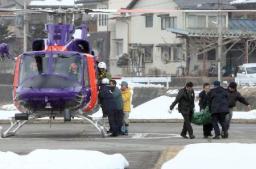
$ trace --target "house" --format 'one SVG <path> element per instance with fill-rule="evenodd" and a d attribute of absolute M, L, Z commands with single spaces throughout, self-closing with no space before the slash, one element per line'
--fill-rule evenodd
<path fill-rule="evenodd" d="M 236 17 L 237 13 L 231 11 L 237 9 L 237 5 L 233 5 L 230 0 L 195 0 L 191 1 L 187 0 L 172 0 L 150 1 L 134 0 L 125 8 L 133 10 L 139 9 L 142 13 L 128 13 L 113 17 L 116 22 L 113 34 L 115 35 L 111 38 L 111 53 L 110 57 L 111 63 L 111 71 L 113 74 L 132 75 L 140 76 L 143 75 L 173 75 L 177 76 L 185 74 L 199 76 L 197 75 L 212 76 L 217 75 L 217 65 L 220 60 L 222 70 L 224 75 L 228 75 L 234 67 L 244 62 L 253 61 L 255 57 L 247 57 L 253 54 L 254 49 L 249 47 L 254 43 L 255 31 L 254 26 L 255 20 L 242 20 Z M 218 9 L 227 10 L 229 11 L 219 13 L 215 12 L 208 12 L 203 10 L 216 10 Z M 221 56 L 218 55 L 218 40 L 220 36 L 221 42 Z M 147 12 L 143 13 L 147 9 L 151 9 L 152 13 Z M 217 28 L 220 22 L 220 29 Z M 185 10 L 195 10 L 190 12 Z"/>
<path fill-rule="evenodd" d="M 228 75 L 234 73 L 235 68 L 243 63 L 254 62 L 256 61 L 254 45 L 255 45 L 255 39 L 256 31 L 255 27 L 256 21 L 252 19 L 246 19 L 237 16 L 252 14 L 251 12 L 247 12 L 243 13 L 231 10 L 237 9 L 237 5 L 235 5 L 229 1 L 228 1 L 223 4 L 217 5 L 212 2 L 211 6 L 208 4 L 196 5 L 196 7 L 190 9 L 223 9 L 228 11 L 219 14 L 211 12 L 200 14 L 200 12 L 192 13 L 186 12 L 184 15 L 186 22 L 183 28 L 170 29 L 170 31 L 177 34 L 180 38 L 184 40 L 186 44 L 187 58 L 186 68 L 189 75 L 202 75 L 217 76 L 217 64 L 220 59 L 221 69 L 223 75 Z M 218 46 L 221 46 L 221 55 L 218 57 Z M 218 22 L 221 22 L 221 29 L 218 29 Z M 218 42 L 219 37 L 222 39 Z"/>
<path fill-rule="evenodd" d="M 110 43 L 110 32 L 108 28 L 108 23 L 109 19 L 107 14 L 95 14 L 91 15 L 88 15 L 82 19 L 84 23 L 84 20 L 87 24 L 89 28 L 89 41 L 91 42 L 95 55 L 99 61 L 104 61 L 107 65 L 109 68 L 109 62 L 110 46 L 109 41 Z M 83 7 L 91 9 L 108 9 L 108 0 L 76 0 L 75 3 L 77 4 L 81 4 Z"/>
<path fill-rule="evenodd" d="M 111 64 L 111 73 L 114 75 L 130 75 L 134 76 L 151 75 L 175 75 L 178 73 L 182 74 L 182 72 L 185 66 L 185 57 L 183 41 L 176 37 L 175 33 L 168 32 L 167 28 L 183 26 L 182 13 L 178 12 L 172 13 L 151 13 L 146 13 L 148 14 L 138 13 L 128 13 L 111 18 L 117 23 L 114 26 L 112 34 L 115 34 L 111 39 L 111 50 L 112 52 L 110 56 Z M 174 1 L 170 0 L 146 1 L 133 0 L 127 5 L 126 9 L 139 9 L 154 8 L 155 10 L 168 9 L 177 9 L 178 5 Z"/>

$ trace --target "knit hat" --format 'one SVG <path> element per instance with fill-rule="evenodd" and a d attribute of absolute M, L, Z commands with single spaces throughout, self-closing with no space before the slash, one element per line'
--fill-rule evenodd
<path fill-rule="evenodd" d="M 213 82 L 213 84 L 215 87 L 219 87 L 220 85 L 220 81 L 217 81 L 217 80 Z"/>
<path fill-rule="evenodd" d="M 126 81 L 122 81 L 121 84 L 121 86 L 125 86 L 128 87 L 128 83 Z"/>
<path fill-rule="evenodd" d="M 236 89 L 237 87 L 237 83 L 235 82 L 230 82 L 229 86 L 227 86 L 233 89 Z"/>

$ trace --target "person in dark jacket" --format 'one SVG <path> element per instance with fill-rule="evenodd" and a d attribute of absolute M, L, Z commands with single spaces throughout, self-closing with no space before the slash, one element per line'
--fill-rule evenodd
<path fill-rule="evenodd" d="M 194 101 L 195 97 L 193 88 L 193 84 L 192 82 L 188 82 L 183 89 L 179 90 L 179 91 L 174 102 L 170 105 L 170 110 L 174 110 L 173 109 L 178 102 L 178 109 L 181 114 L 182 114 L 184 121 L 183 127 L 182 131 L 180 135 L 184 138 L 188 138 L 186 134 L 187 134 L 188 131 L 189 137 L 190 139 L 194 139 L 195 137 L 193 134 L 193 129 L 191 125 L 191 122 L 194 110 Z"/>
<path fill-rule="evenodd" d="M 111 79 L 113 80 L 110 80 L 110 85 L 111 89 L 114 99 L 115 103 L 113 111 L 109 115 L 109 120 L 113 127 L 114 126 L 116 128 L 112 129 L 113 131 L 113 133 L 112 133 L 114 136 L 120 134 L 124 134 L 121 131 L 121 130 L 123 123 L 123 102 L 122 98 L 121 91 L 116 85 L 117 84 L 115 80 Z"/>
<path fill-rule="evenodd" d="M 209 108 L 212 115 L 212 122 L 215 134 L 216 135 L 212 138 L 215 139 L 220 139 L 220 135 L 221 135 L 218 123 L 221 125 L 223 133 L 222 137 L 224 138 L 228 138 L 228 134 L 227 127 L 225 119 L 226 114 L 230 113 L 229 112 L 228 101 L 228 94 L 226 90 L 222 87 L 220 86 L 220 82 L 218 81 L 214 81 L 214 88 L 210 90 L 209 94 L 208 92 L 209 104 Z"/>
<path fill-rule="evenodd" d="M 202 90 L 199 94 L 199 103 L 200 111 L 204 110 L 208 105 L 209 102 L 208 95 L 207 95 L 210 90 L 210 84 L 208 83 L 204 83 L 203 86 L 203 92 Z M 209 124 L 204 124 L 203 126 L 203 130 L 204 138 L 209 138 L 207 137 L 212 136 L 211 132 L 213 127 L 212 128 L 212 123 L 207 123 Z"/>
<path fill-rule="evenodd" d="M 248 110 L 251 110 L 251 106 L 250 105 L 243 96 L 241 96 L 240 92 L 237 91 L 237 86 L 236 82 L 230 82 L 230 83 L 227 89 L 228 94 L 229 98 L 229 114 L 226 115 L 227 129 L 229 129 L 231 120 L 232 118 L 233 113 L 233 109 L 236 105 L 237 100 L 238 101 L 243 104 L 247 106 Z"/>
<path fill-rule="evenodd" d="M 105 78 L 103 80 L 102 78 L 102 83 L 99 92 L 99 99 L 101 107 L 102 107 L 103 115 L 104 117 L 104 114 L 108 116 L 110 129 L 109 130 L 113 133 L 109 136 L 117 137 L 115 136 L 118 136 L 118 129 L 117 125 L 114 120 L 113 120 L 115 116 L 116 102 L 113 94 L 111 90 L 111 86 L 109 84 L 109 79 Z"/>

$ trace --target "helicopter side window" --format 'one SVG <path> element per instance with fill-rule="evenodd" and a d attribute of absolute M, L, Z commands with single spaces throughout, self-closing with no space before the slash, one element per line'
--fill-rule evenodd
<path fill-rule="evenodd" d="M 89 87 L 90 86 L 89 81 L 88 67 L 87 64 L 88 63 L 84 64 L 84 76 L 83 74 L 84 78 L 84 83 L 86 87 Z"/>

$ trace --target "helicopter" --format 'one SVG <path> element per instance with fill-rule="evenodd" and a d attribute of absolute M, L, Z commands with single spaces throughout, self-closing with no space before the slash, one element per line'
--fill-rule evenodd
<path fill-rule="evenodd" d="M 4 43 L 0 43 L 0 60 L 2 61 L 6 60 L 4 59 L 6 58 L 10 59 L 9 48 L 8 44 Z"/>
<path fill-rule="evenodd" d="M 103 137 L 106 135 L 106 130 L 99 120 L 94 119 L 90 116 L 97 106 L 98 91 L 97 78 L 97 69 L 96 60 L 92 53 L 91 47 L 87 37 L 88 29 L 85 23 L 80 27 L 81 31 L 81 36 L 77 39 L 71 38 L 76 28 L 71 24 L 67 24 L 59 23 L 57 24 L 46 24 L 45 29 L 48 34 L 48 39 L 43 39 L 35 40 L 32 45 L 32 51 L 24 53 L 16 57 L 14 70 L 13 97 L 14 104 L 21 113 L 17 113 L 11 121 L 11 126 L 1 134 L 4 137 L 13 136 L 26 122 L 43 117 L 48 117 L 53 120 L 56 117 L 63 117 L 65 121 L 71 121 L 72 117 L 78 117 L 91 123 L 100 132 Z M 138 9 L 134 10 L 125 9 L 115 10 L 97 10 L 81 9 L 82 11 L 93 14 L 102 13 L 118 14 L 127 13 L 164 13 L 179 12 L 182 10 L 142 10 Z M 229 12 L 226 10 L 200 10 L 200 12 Z M 54 11 L 49 9 L 43 10 L 41 8 L 39 12 L 58 13 L 63 11 Z M 70 10 L 70 13 L 80 12 L 78 9 Z M 199 10 L 185 10 L 188 12 L 196 12 Z M 6 9 L 0 9 L 0 11 L 10 11 Z M 33 13 L 33 10 L 29 10 L 29 13 Z M 15 10 L 16 13 L 21 10 Z M 62 12 L 66 13 L 67 11 Z"/>
<path fill-rule="evenodd" d="M 2 137 L 12 136 L 25 124 L 29 121 L 44 117 L 48 117 L 52 120 L 56 117 L 63 117 L 65 121 L 70 121 L 75 117 L 77 117 L 90 122 L 100 133 L 104 137 L 106 134 L 106 129 L 99 119 L 93 119 L 90 115 L 98 108 L 97 104 L 98 100 L 97 67 L 97 63 L 96 59 L 92 54 L 92 49 L 87 37 L 88 31 L 87 25 L 83 24 L 79 27 L 80 33 L 80 38 L 74 38 L 75 29 L 74 25 L 70 24 L 59 23 L 55 24 L 45 24 L 45 30 L 48 35 L 47 39 L 38 39 L 33 41 L 32 46 L 32 51 L 26 52 L 20 55 L 15 58 L 13 89 L 13 98 L 14 104 L 20 113 L 16 113 L 14 117 L 12 118 L 10 127 L 2 133 Z"/>

